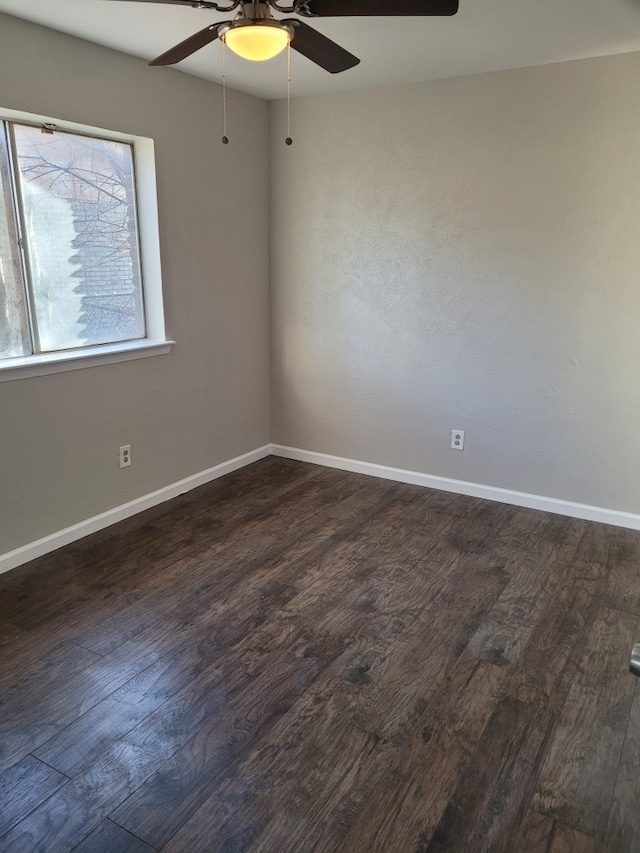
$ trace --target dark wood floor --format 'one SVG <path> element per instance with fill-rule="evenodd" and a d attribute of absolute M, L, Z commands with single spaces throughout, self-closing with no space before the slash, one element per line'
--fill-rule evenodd
<path fill-rule="evenodd" d="M 570 851 L 640 851 L 640 708 L 635 679 L 626 670 L 631 646 L 640 636 L 640 533 L 273 458 L 269 458 L 175 501 L 0 577 L 1 614 L 0 653 L 0 851 L 110 853 L 128 851 L 305 853 L 309 851 L 428 851 L 566 853 Z"/>

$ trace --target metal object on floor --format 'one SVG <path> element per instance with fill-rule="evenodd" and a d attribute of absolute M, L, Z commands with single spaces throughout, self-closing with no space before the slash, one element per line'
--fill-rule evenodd
<path fill-rule="evenodd" d="M 637 676 L 640 676 L 640 643 L 636 643 L 633 647 L 631 655 L 630 662 L 629 666 L 630 672 Z"/>

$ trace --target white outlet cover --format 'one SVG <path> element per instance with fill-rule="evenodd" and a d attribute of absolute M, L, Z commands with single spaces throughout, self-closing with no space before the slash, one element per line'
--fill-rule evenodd
<path fill-rule="evenodd" d="M 452 430 L 451 435 L 451 441 L 450 448 L 457 450 L 464 450 L 464 442 L 465 432 L 461 430 Z"/>

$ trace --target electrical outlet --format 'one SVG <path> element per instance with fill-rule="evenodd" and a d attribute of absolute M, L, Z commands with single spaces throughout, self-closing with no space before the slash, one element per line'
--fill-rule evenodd
<path fill-rule="evenodd" d="M 131 455 L 131 445 L 126 445 L 119 448 L 119 464 L 120 468 L 128 467 L 132 464 Z"/>
<path fill-rule="evenodd" d="M 450 448 L 462 451 L 464 448 L 464 440 L 465 432 L 461 430 L 452 430 L 451 435 L 451 439 Z"/>

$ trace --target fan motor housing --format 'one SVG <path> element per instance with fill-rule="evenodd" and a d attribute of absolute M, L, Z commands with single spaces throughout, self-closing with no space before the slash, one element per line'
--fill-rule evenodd
<path fill-rule="evenodd" d="M 270 19 L 247 20 L 242 17 L 231 22 L 227 22 L 219 26 L 218 31 L 218 37 L 223 38 L 230 31 L 234 29 L 253 27 L 257 26 L 262 27 L 273 27 L 277 29 L 286 31 L 292 39 L 294 32 L 294 26 L 292 22 L 286 22 Z"/>

